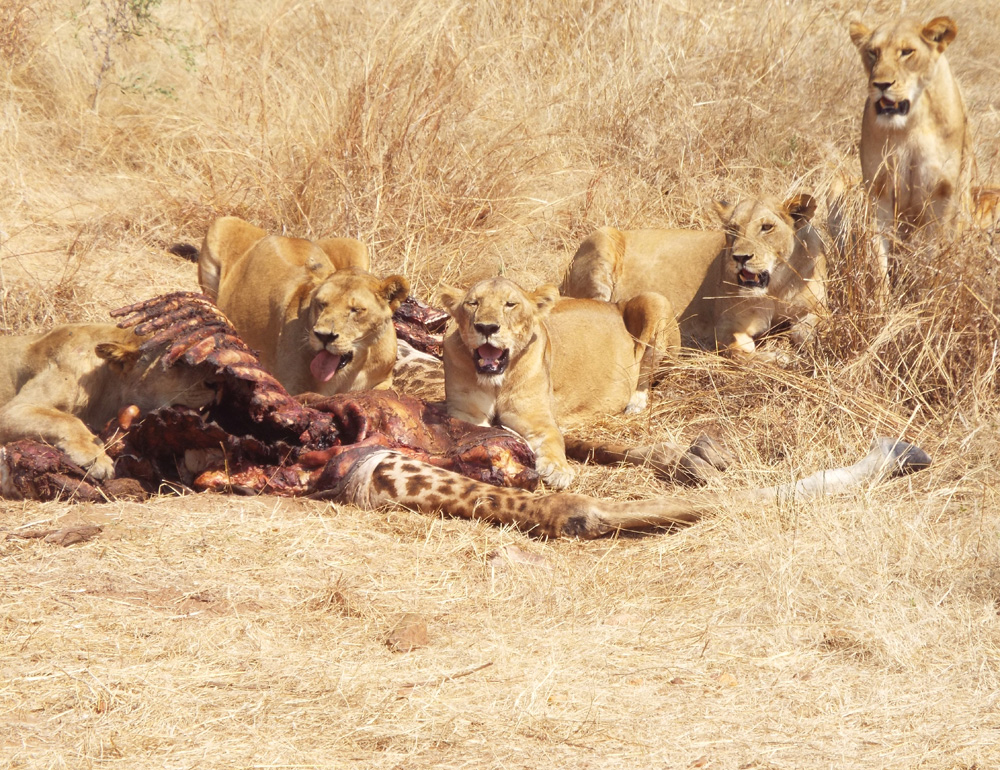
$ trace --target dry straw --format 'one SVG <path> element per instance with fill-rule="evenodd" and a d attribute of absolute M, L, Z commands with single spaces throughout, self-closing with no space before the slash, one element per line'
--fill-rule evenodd
<path fill-rule="evenodd" d="M 774 508 L 725 507 L 712 521 L 673 535 L 592 543 L 533 541 L 516 532 L 391 510 L 369 512 L 308 502 L 204 496 L 98 507 L 2 501 L 0 527 L 10 535 L 83 521 L 104 524 L 102 537 L 67 548 L 16 536 L 0 541 L 0 764 L 13 767 L 435 767 L 987 768 L 999 765 L 1000 528 L 997 523 L 997 241 L 971 231 L 944 245 L 917 242 L 899 247 L 901 280 L 886 306 L 873 301 L 875 278 L 863 195 L 848 189 L 847 221 L 859 238 L 850 253 L 832 257 L 831 314 L 791 367 L 746 366 L 690 353 L 666 369 L 649 412 L 636 418 L 610 417 L 591 428 L 593 437 L 686 441 L 705 431 L 720 439 L 739 460 L 721 484 L 770 484 L 859 456 L 874 435 L 902 435 L 926 447 L 937 461 L 929 472 L 843 498 Z M 405 271 L 423 296 L 502 272 L 529 285 L 557 279 L 579 241 L 596 225 L 713 227 L 713 198 L 812 191 L 822 200 L 837 176 L 854 177 L 864 75 L 846 32 L 850 3 L 535 1 L 365 3 L 195 0 L 153 6 L 162 30 L 121 47 L 93 111 L 93 50 L 73 14 L 103 12 L 101 2 L 7 0 L 0 12 L 0 319 L 7 334 L 69 321 L 105 319 L 108 307 L 196 284 L 194 267 L 163 251 L 177 240 L 198 243 L 212 218 L 229 213 L 293 235 L 353 234 L 371 244 L 378 272 Z M 998 179 L 996 3 L 972 0 L 955 7 L 960 36 L 947 53 L 965 91 L 983 177 Z M 579 489 L 611 497 L 643 497 L 667 491 L 644 470 L 584 468 Z M 427 621 L 429 645 L 405 654 L 389 651 L 385 635 L 406 611 Z M 900 2 L 872 2 L 859 9 L 872 21 L 899 13 Z M 489 558 L 509 545 L 545 561 Z M 943 9 L 909 1 L 906 10 L 931 17 Z"/>

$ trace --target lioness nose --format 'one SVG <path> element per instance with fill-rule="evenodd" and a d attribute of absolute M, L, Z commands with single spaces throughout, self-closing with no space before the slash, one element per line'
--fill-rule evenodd
<path fill-rule="evenodd" d="M 894 81 L 890 82 L 874 82 L 873 86 L 883 92 L 887 90 L 892 85 Z"/>
<path fill-rule="evenodd" d="M 498 331 L 500 327 L 496 324 L 487 324 L 477 323 L 473 326 L 479 333 L 487 337 L 488 337 Z"/>
<path fill-rule="evenodd" d="M 321 344 L 325 346 L 339 338 L 339 334 L 331 332 L 322 332 L 314 331 L 314 334 Z"/>
<path fill-rule="evenodd" d="M 734 261 L 740 265 L 744 265 L 753 258 L 753 254 L 740 254 L 734 253 L 733 256 Z"/>

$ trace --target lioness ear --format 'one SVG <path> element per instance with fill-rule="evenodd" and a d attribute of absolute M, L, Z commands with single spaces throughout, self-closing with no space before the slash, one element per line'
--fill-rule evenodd
<path fill-rule="evenodd" d="M 941 16 L 933 19 L 925 25 L 921 31 L 921 35 L 927 42 L 936 46 L 939 53 L 944 51 L 957 35 L 957 25 L 955 21 L 949 17 L 945 16 Z"/>
<path fill-rule="evenodd" d="M 124 369 L 132 365 L 138 360 L 140 353 L 137 345 L 127 345 L 119 343 L 100 343 L 95 348 L 96 355 L 118 369 Z"/>
<path fill-rule="evenodd" d="M 715 210 L 721 222 L 725 223 L 729 221 L 736 207 L 736 205 L 724 200 L 717 200 L 713 202 Z"/>
<path fill-rule="evenodd" d="M 439 296 L 440 301 L 444 308 L 450 315 L 454 316 L 461 304 L 467 292 L 455 287 L 444 285 L 441 290 Z"/>
<path fill-rule="evenodd" d="M 534 291 L 529 294 L 529 298 L 536 306 L 540 317 L 546 316 L 551 310 L 559 297 L 559 292 L 557 286 L 550 284 L 546 284 L 539 287 Z"/>
<path fill-rule="evenodd" d="M 409 281 L 404 277 L 400 275 L 391 275 L 383 280 L 380 289 L 380 293 L 387 301 L 394 312 L 399 306 L 408 296 L 410 289 Z"/>
<path fill-rule="evenodd" d="M 817 205 L 813 196 L 806 193 L 794 195 L 786 200 L 784 204 L 784 209 L 796 224 L 803 224 L 811 220 L 816 211 Z"/>
<path fill-rule="evenodd" d="M 870 37 L 871 31 L 868 27 L 859 21 L 851 21 L 849 25 L 849 32 L 851 40 L 857 48 L 862 49 Z"/>

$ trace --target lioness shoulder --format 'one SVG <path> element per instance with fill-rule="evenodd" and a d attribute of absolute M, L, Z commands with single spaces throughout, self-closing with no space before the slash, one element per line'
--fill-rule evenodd
<path fill-rule="evenodd" d="M 442 294 L 442 302 L 455 321 L 455 329 L 445 338 L 444 353 L 446 404 L 451 415 L 479 425 L 502 424 L 522 435 L 536 454 L 538 470 L 547 483 L 557 487 L 567 487 L 574 474 L 566 459 L 562 428 L 584 422 L 597 416 L 645 408 L 651 377 L 661 354 L 678 346 L 679 335 L 671 306 L 663 296 L 645 293 L 619 306 L 596 300 L 560 299 L 556 287 L 545 285 L 529 293 L 505 277 L 481 281 L 466 291 L 447 289 Z"/>
<path fill-rule="evenodd" d="M 125 406 L 136 405 L 142 412 L 177 403 L 199 408 L 215 398 L 209 383 L 214 375 L 208 367 L 162 367 L 157 357 L 140 351 L 141 337 L 110 324 L 67 324 L 36 334 L 1 337 L 0 347 L 0 444 L 25 438 L 46 441 L 64 451 L 73 462 L 86 469 L 97 480 L 113 475 L 113 465 L 96 433 Z"/>
<path fill-rule="evenodd" d="M 715 231 L 645 229 L 624 231 L 605 226 L 583 241 L 568 267 L 560 290 L 566 296 L 625 300 L 647 289 L 664 295 L 675 309 L 683 338 L 688 344 L 750 355 L 756 351 L 756 338 L 779 327 L 790 327 L 794 341 L 800 342 L 809 336 L 825 307 L 826 256 L 823 241 L 811 223 L 817 205 L 811 195 L 798 194 L 782 202 L 770 199 L 750 199 L 737 204 L 718 202 L 715 207 L 723 229 Z"/>
<path fill-rule="evenodd" d="M 199 257 L 199 278 L 203 291 L 213 297 L 244 340 L 260 353 L 262 363 L 291 393 L 316 392 L 324 395 L 389 386 L 396 357 L 396 336 L 391 316 L 409 292 L 409 281 L 398 274 L 381 279 L 368 272 L 368 252 L 361 242 L 345 238 L 314 241 L 272 235 L 235 217 L 224 217 L 213 223 L 206 236 Z"/>

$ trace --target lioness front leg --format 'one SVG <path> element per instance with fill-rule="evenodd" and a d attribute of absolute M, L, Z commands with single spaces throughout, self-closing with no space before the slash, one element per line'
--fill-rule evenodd
<path fill-rule="evenodd" d="M 805 316 L 793 324 L 789 332 L 789 338 L 795 347 L 800 347 L 815 336 L 815 331 L 820 319 L 819 315 L 815 313 L 810 313 Z"/>
<path fill-rule="evenodd" d="M 514 416 L 504 415 L 502 419 L 503 424 L 516 432 L 523 437 L 536 456 L 536 470 L 546 484 L 558 489 L 564 489 L 571 484 L 576 474 L 566 458 L 565 446 L 562 434 L 550 415 L 529 414 L 518 413 Z"/>
<path fill-rule="evenodd" d="M 114 461 L 106 454 L 103 444 L 86 426 L 80 419 L 66 412 L 53 408 L 24 403 L 15 397 L 0 412 L 0 444 L 21 439 L 33 439 L 45 441 L 65 452 L 71 461 L 88 470 L 93 478 L 100 480 L 112 477 L 114 473 Z"/>
<path fill-rule="evenodd" d="M 890 263 L 892 248 L 892 237 L 895 227 L 895 212 L 892 200 L 881 197 L 876 200 L 875 209 L 875 228 L 874 249 L 876 254 L 879 284 L 877 290 L 877 296 L 882 301 L 887 300 L 890 294 L 891 279 L 895 277 L 890 275 Z"/>

